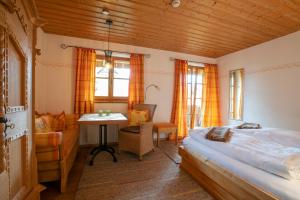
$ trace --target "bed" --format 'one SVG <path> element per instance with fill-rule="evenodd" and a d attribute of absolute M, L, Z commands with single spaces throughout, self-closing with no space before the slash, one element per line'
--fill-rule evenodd
<path fill-rule="evenodd" d="M 300 180 L 296 179 L 288 179 L 274 174 L 245 162 L 236 157 L 232 157 L 230 150 L 227 152 L 218 147 L 221 145 L 227 145 L 227 143 L 221 143 L 207 140 L 197 133 L 201 132 L 201 128 L 191 132 L 191 136 L 184 139 L 183 144 L 179 149 L 179 153 L 182 157 L 181 168 L 185 170 L 190 174 L 217 199 L 260 199 L 273 200 L 277 199 L 294 200 L 300 199 Z M 293 131 L 287 131 L 276 129 L 263 129 L 259 130 L 242 131 L 233 134 L 232 143 L 237 139 L 233 138 L 239 134 L 246 135 L 253 135 L 256 137 L 261 137 L 264 139 L 268 139 L 276 143 L 284 145 L 288 145 L 297 150 L 300 149 L 300 133 Z M 239 130 L 233 130 L 235 132 Z"/>

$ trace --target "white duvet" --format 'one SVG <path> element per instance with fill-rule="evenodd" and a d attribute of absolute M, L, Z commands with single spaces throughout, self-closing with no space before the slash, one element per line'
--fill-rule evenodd
<path fill-rule="evenodd" d="M 255 167 L 288 179 L 300 179 L 300 132 L 280 130 L 278 129 L 267 129 L 249 130 L 233 129 L 233 135 L 229 143 L 217 142 L 205 139 L 205 136 L 209 129 L 196 129 L 190 131 L 190 137 L 200 143 L 220 152 L 221 152 L 230 157 Z"/>

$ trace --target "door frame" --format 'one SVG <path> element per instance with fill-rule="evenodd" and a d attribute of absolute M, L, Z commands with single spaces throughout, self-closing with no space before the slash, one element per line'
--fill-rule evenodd
<path fill-rule="evenodd" d="M 6 55 L 5 48 L 5 36 L 6 32 L 4 24 L 1 22 L 5 22 L 3 21 L 1 16 L 0 29 L 0 117 L 5 117 L 5 100 L 4 96 L 5 90 L 5 83 L 4 79 L 5 75 L 5 64 L 6 66 L 5 59 L 5 53 Z M 0 125 L 0 173 L 4 172 L 6 169 L 6 161 L 5 163 L 6 157 L 6 150 L 7 152 L 6 145 L 6 136 L 4 130 L 5 130 L 5 126 L 2 122 Z"/>

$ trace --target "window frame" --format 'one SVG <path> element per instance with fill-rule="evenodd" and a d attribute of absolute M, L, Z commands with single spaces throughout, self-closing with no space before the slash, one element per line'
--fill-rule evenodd
<path fill-rule="evenodd" d="M 94 99 L 95 103 L 128 103 L 128 97 L 114 97 L 113 94 L 113 90 L 114 84 L 113 86 L 114 80 L 114 75 L 115 61 L 126 61 L 130 62 L 130 58 L 118 57 L 114 56 L 113 58 L 112 56 L 112 61 L 113 65 L 112 66 L 109 70 L 108 79 L 108 96 L 98 96 L 94 95 Z M 105 57 L 102 55 L 97 55 L 96 58 L 98 60 L 105 60 Z M 96 80 L 98 77 L 97 78 L 95 74 L 95 86 L 94 90 L 96 90 Z M 116 79 L 120 79 L 122 78 L 118 78 Z M 128 79 L 129 81 L 129 78 Z"/>
<path fill-rule="evenodd" d="M 245 76 L 245 72 L 244 68 L 237 68 L 239 69 L 230 70 L 229 73 L 229 103 L 228 114 L 229 120 L 239 121 L 243 121 L 244 117 L 244 92 Z M 234 115 L 234 107 L 237 103 L 235 98 L 231 94 L 236 92 L 236 86 L 235 86 L 237 81 L 235 80 L 233 80 L 233 86 L 232 83 L 232 79 L 231 81 L 232 75 L 232 74 L 236 72 L 237 71 L 241 71 L 241 97 L 239 98 L 243 99 L 241 101 L 241 109 L 240 118 L 235 118 Z"/>
<path fill-rule="evenodd" d="M 202 70 L 202 81 L 203 82 L 199 83 L 197 81 L 194 83 L 189 83 L 188 76 L 189 71 L 188 73 L 187 71 L 187 80 L 186 78 L 187 86 L 187 105 L 189 100 L 191 101 L 189 102 L 200 100 L 202 102 L 203 97 L 201 93 L 201 98 L 197 98 L 195 94 L 192 94 L 191 98 L 189 98 L 188 93 L 189 89 L 192 93 L 193 89 L 195 93 L 195 91 L 197 87 L 197 85 L 201 85 L 202 89 L 200 90 L 203 91 L 203 87 L 204 71 L 204 67 L 200 66 L 190 65 L 189 63 L 188 68 L 188 70 L 193 70 L 193 68 L 198 68 Z M 188 117 L 191 120 L 192 113 L 186 114 L 187 120 L 188 123 Z M 193 106 L 192 102 L 189 109 L 189 107 L 188 105 L 187 112 L 190 108 L 190 111 L 192 111 Z M 192 126 L 190 123 L 188 127 L 190 130 Z M 201 114 L 200 112 L 200 114 L 196 114 L 196 115 L 200 115 L 200 121 L 202 117 Z M 194 128 L 197 127 L 202 127 L 200 126 L 194 126 Z M 200 107 L 200 111 L 202 108 L 202 104 Z M 193 120 L 196 121 L 196 119 Z M 193 87 L 194 85 L 194 88 Z M 192 98 L 193 97 L 195 98 Z"/>

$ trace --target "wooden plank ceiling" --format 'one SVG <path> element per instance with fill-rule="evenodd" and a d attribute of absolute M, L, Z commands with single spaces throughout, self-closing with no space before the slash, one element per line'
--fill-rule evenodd
<path fill-rule="evenodd" d="M 181 0 L 181 4 L 179 8 L 173 8 L 170 4 L 170 0 L 36 0 L 36 3 L 40 17 L 46 22 L 42 29 L 48 33 L 100 40 L 107 40 L 108 26 L 104 23 L 107 18 L 114 20 L 111 30 L 111 42 L 154 48 L 211 57 L 217 57 L 246 48 L 290 33 L 300 30 L 300 0 Z M 107 8 L 111 13 L 107 16 L 102 14 L 102 8 Z"/>

